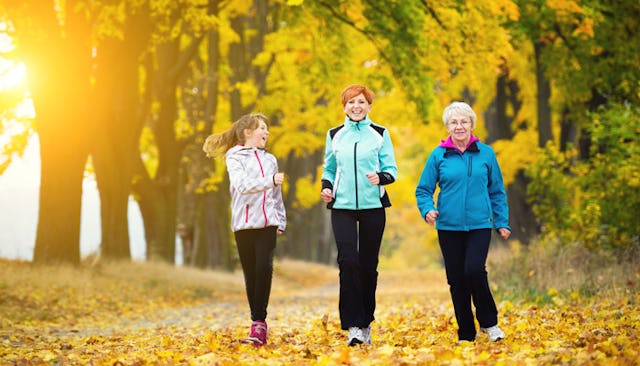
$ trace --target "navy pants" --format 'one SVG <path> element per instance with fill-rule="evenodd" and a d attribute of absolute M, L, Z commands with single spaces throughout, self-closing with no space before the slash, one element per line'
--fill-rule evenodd
<path fill-rule="evenodd" d="M 377 270 L 379 253 L 386 220 L 385 208 L 358 210 L 347 210 L 333 209 L 331 219 L 338 252 L 337 259 L 340 275 L 339 308 L 342 329 L 346 330 L 351 327 L 367 327 L 373 321 L 376 304 Z"/>
<path fill-rule="evenodd" d="M 487 273 L 485 266 L 491 238 L 491 228 L 467 231 L 450 231 L 438 230 L 439 242 L 445 264 L 445 268 L 456 318 L 459 327 L 458 332 L 459 340 L 475 341 L 476 331 L 472 306 L 472 300 L 476 310 L 476 317 L 480 326 L 486 328 L 497 325 L 497 308 L 489 287 Z"/>
<path fill-rule="evenodd" d="M 276 226 L 271 226 L 263 229 L 254 229 L 240 230 L 234 233 L 244 276 L 246 292 L 250 308 L 252 321 L 260 320 L 262 321 L 266 320 L 267 314 L 267 308 L 270 295 L 273 271 L 273 264 L 274 252 L 276 244 Z"/>

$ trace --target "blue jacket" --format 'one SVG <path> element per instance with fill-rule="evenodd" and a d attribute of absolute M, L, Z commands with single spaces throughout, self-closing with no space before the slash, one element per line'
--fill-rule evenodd
<path fill-rule="evenodd" d="M 386 207 L 391 205 L 384 186 L 395 181 L 397 174 L 397 168 L 394 156 L 393 146 L 387 129 L 372 122 L 367 115 L 364 120 L 356 122 L 346 117 L 344 124 L 327 131 L 322 178 L 322 188 L 328 188 L 332 189 L 334 200 L 328 204 L 328 208 L 355 210 L 370 209 Z M 370 183 L 365 173 L 376 172 L 380 178 L 380 184 L 375 186 Z"/>
<path fill-rule="evenodd" d="M 487 228 L 506 228 L 511 230 L 508 221 L 508 204 L 501 171 L 498 164 L 495 153 L 491 147 L 476 140 L 470 144 L 464 153 L 452 147 L 448 147 L 444 142 L 433 150 L 427 160 L 415 193 L 419 210 L 423 220 L 428 211 L 436 209 L 439 213 L 435 225 L 437 230 L 466 231 Z M 433 199 L 437 184 L 440 189 L 436 205 Z"/>

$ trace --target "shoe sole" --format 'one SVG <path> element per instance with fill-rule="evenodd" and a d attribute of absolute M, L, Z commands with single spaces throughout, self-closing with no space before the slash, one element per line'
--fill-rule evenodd
<path fill-rule="evenodd" d="M 253 337 L 248 337 L 241 340 L 242 343 L 252 344 L 255 346 L 261 346 L 265 344 L 259 338 Z"/>
<path fill-rule="evenodd" d="M 354 346 L 360 344 L 361 344 L 365 343 L 359 340 L 353 339 L 355 340 L 351 340 L 348 344 L 350 346 Z"/>
<path fill-rule="evenodd" d="M 495 339 L 493 339 L 489 338 L 489 341 L 494 342 L 496 342 L 504 339 L 505 338 L 503 335 L 502 337 L 498 337 Z M 481 328 L 481 331 L 489 336 L 488 332 L 484 329 L 486 328 Z"/>

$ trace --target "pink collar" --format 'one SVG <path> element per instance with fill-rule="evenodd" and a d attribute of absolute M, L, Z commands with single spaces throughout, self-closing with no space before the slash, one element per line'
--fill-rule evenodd
<path fill-rule="evenodd" d="M 450 135 L 446 140 L 441 140 L 441 143 L 438 145 L 441 147 L 448 148 L 452 148 L 457 150 L 460 151 L 456 145 L 452 142 L 452 139 Z M 470 145 L 475 142 L 480 141 L 477 137 L 472 134 L 471 133 L 470 139 L 465 149 L 469 148 Z"/>

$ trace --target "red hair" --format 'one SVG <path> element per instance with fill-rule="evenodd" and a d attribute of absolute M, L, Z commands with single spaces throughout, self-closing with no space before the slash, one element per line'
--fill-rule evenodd
<path fill-rule="evenodd" d="M 353 84 L 346 87 L 341 93 L 342 105 L 345 106 L 348 100 L 360 94 L 364 94 L 363 95 L 369 104 L 372 104 L 374 96 L 373 92 L 365 86 L 356 84 Z"/>

